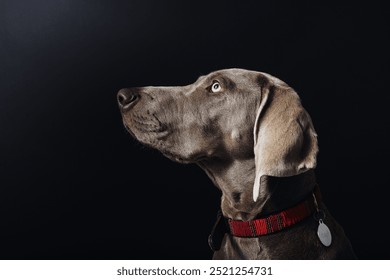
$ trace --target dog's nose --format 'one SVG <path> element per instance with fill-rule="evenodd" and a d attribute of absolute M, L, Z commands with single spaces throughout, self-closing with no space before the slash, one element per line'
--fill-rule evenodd
<path fill-rule="evenodd" d="M 140 95 L 136 92 L 133 90 L 126 88 L 124 88 L 119 91 L 117 95 L 117 100 L 120 108 L 123 109 L 129 109 L 136 104 L 136 103 L 139 99 Z"/>

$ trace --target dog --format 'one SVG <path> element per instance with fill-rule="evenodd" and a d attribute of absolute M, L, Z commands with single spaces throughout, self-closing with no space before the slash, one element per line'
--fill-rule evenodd
<path fill-rule="evenodd" d="M 331 215 L 322 200 L 314 172 L 318 150 L 317 136 L 310 117 L 301 104 L 300 98 L 292 88 L 279 79 L 267 73 L 238 69 L 224 69 L 200 77 L 192 84 L 184 86 L 166 87 L 139 87 L 122 89 L 116 94 L 124 125 L 130 134 L 141 143 L 158 150 L 169 159 L 181 163 L 195 163 L 203 169 L 222 194 L 221 201 L 221 208 L 209 239 L 209 244 L 214 251 L 213 259 L 356 259 L 351 245 L 342 228 Z"/>

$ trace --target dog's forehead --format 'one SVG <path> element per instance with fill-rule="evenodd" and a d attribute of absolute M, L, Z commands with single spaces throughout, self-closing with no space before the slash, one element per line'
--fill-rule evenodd
<path fill-rule="evenodd" d="M 237 82 L 245 80 L 250 80 L 254 78 L 258 72 L 243 69 L 237 68 L 233 68 L 229 69 L 225 69 L 219 70 L 209 73 L 210 74 L 200 76 L 195 83 L 197 83 L 208 82 L 221 77 L 229 78 L 231 80 L 235 82 Z"/>

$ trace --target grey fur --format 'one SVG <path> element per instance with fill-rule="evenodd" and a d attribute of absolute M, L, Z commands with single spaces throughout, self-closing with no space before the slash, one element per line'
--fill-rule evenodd
<path fill-rule="evenodd" d="M 202 76 L 193 84 L 180 87 L 146 87 L 122 89 L 118 93 L 118 100 L 124 124 L 130 133 L 140 142 L 160 151 L 169 158 L 180 163 L 196 163 L 204 170 L 213 182 L 222 191 L 221 206 L 224 217 L 244 221 L 290 207 L 312 193 L 315 182 L 314 170 L 318 150 L 316 134 L 309 115 L 303 108 L 295 91 L 283 82 L 269 74 L 241 69 L 225 69 Z M 213 254 L 215 259 L 355 259 L 351 246 L 342 229 L 322 203 L 321 207 L 326 213 L 325 222 L 331 230 L 333 242 L 329 247 L 322 246 L 316 235 L 318 223 L 312 216 L 292 227 L 276 233 L 255 238 L 240 238 L 226 234 L 223 240 L 221 249 Z M 304 173 L 304 182 L 294 186 L 279 184 L 278 177 L 292 176 Z M 217 92 L 213 92 L 212 86 L 217 82 L 220 86 Z"/>

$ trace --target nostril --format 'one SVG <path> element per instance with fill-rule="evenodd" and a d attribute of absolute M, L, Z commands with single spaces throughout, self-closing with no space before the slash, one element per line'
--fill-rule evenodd
<path fill-rule="evenodd" d="M 122 105 L 124 103 L 125 97 L 119 93 L 117 97 L 118 101 L 119 104 Z"/>
<path fill-rule="evenodd" d="M 117 95 L 117 100 L 119 104 L 119 106 L 127 109 L 139 99 L 139 94 L 131 91 L 127 89 L 123 89 L 119 91 Z"/>
<path fill-rule="evenodd" d="M 132 95 L 131 95 L 128 101 L 128 103 L 133 103 L 131 102 L 137 101 L 135 100 L 139 97 L 138 96 L 134 94 Z"/>

